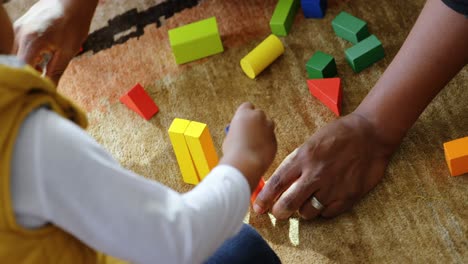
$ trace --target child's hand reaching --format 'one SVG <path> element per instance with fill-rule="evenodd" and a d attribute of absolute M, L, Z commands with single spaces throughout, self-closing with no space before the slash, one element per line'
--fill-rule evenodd
<path fill-rule="evenodd" d="M 272 120 L 268 119 L 263 111 L 257 109 L 250 103 L 243 103 L 237 110 L 230 124 L 229 132 L 226 137 L 223 144 L 223 157 L 220 162 L 222 164 L 227 164 L 235 167 L 243 173 L 249 183 L 252 192 L 256 188 L 257 184 L 272 162 L 275 156 L 277 148 L 276 138 L 274 132 L 274 124 Z"/>

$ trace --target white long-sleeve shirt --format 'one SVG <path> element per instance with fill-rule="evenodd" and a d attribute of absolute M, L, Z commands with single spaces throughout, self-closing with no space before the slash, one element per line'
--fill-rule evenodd
<path fill-rule="evenodd" d="M 201 183 L 188 193 L 181 194 L 159 183 L 146 179 L 123 168 L 96 142 L 87 133 L 71 122 L 42 107 L 30 114 L 22 125 L 15 145 L 12 163 L 11 185 L 14 213 L 19 224 L 27 228 L 38 228 L 48 223 L 52 223 L 70 233 L 93 248 L 116 257 L 138 263 L 200 263 L 207 259 L 226 239 L 236 234 L 239 230 L 249 204 L 250 188 L 245 178 L 237 169 L 225 165 L 217 166 Z"/>

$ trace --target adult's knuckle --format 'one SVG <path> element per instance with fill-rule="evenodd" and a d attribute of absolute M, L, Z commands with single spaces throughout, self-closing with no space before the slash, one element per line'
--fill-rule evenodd
<path fill-rule="evenodd" d="M 277 176 L 270 179 L 269 181 L 272 187 L 273 192 L 278 193 L 276 192 L 281 192 L 285 184 L 281 177 Z"/>
<path fill-rule="evenodd" d="M 287 195 L 287 196 L 280 199 L 279 203 L 279 207 L 283 209 L 285 211 L 289 212 L 294 211 L 297 209 L 295 205 L 295 201 L 293 196 L 291 195 Z"/>

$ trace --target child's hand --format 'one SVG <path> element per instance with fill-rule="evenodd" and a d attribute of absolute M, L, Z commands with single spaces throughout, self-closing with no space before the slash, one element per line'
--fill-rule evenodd
<path fill-rule="evenodd" d="M 87 35 L 96 4 L 95 0 L 84 1 L 70 0 L 41 0 L 34 5 L 21 17 L 14 23 L 15 35 L 15 44 L 13 51 L 18 57 L 42 72 L 44 54 L 51 54 L 51 59 L 47 66 L 46 75 L 56 82 L 58 82 L 65 69 L 70 61 L 78 52 Z"/>
<path fill-rule="evenodd" d="M 237 110 L 230 124 L 229 132 L 226 137 L 223 144 L 223 157 L 220 162 L 222 164 L 228 164 L 235 167 L 241 171 L 247 179 L 252 191 L 256 188 L 257 184 L 272 162 L 275 156 L 277 148 L 276 138 L 274 132 L 274 124 L 272 120 L 268 119 L 263 111 L 257 109 L 250 103 L 243 103 Z"/>

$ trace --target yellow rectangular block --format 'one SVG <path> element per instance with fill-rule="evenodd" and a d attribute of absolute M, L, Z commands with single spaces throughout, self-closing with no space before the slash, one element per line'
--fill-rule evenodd
<path fill-rule="evenodd" d="M 183 119 L 175 118 L 172 123 L 168 131 L 171 142 L 177 159 L 178 164 L 180 168 L 184 182 L 195 185 L 199 183 L 200 181 L 194 164 L 187 144 L 185 138 L 184 134 L 189 125 L 191 121 Z"/>
<path fill-rule="evenodd" d="M 218 163 L 218 158 L 210 133 L 206 124 L 201 123 L 192 121 L 187 128 L 184 134 L 185 138 L 200 179 L 201 181 Z"/>
<path fill-rule="evenodd" d="M 444 143 L 444 148 L 446 160 L 451 174 L 453 176 L 458 176 L 468 172 L 468 137 L 464 137 L 459 139 Z"/>

